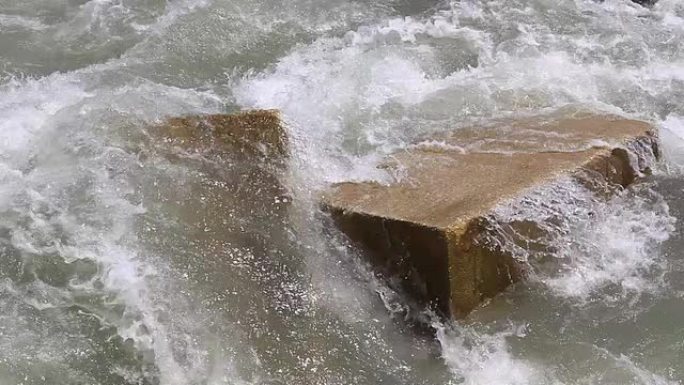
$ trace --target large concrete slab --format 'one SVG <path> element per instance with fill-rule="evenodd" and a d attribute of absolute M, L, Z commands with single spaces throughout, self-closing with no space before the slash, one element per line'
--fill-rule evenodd
<path fill-rule="evenodd" d="M 451 134 L 432 138 L 391 156 L 383 166 L 399 181 L 388 185 L 376 183 L 344 183 L 334 186 L 324 199 L 324 205 L 333 215 L 341 229 L 368 251 L 372 261 L 388 274 L 401 279 L 401 284 L 422 304 L 432 303 L 439 311 L 449 316 L 462 317 L 487 298 L 493 296 L 524 276 L 523 267 L 503 251 L 490 249 L 476 242 L 477 236 L 487 228 L 487 214 L 504 201 L 523 196 L 527 190 L 544 183 L 551 183 L 560 176 L 572 174 L 584 181 L 628 185 L 648 166 L 636 154 L 657 152 L 654 130 L 648 123 L 609 116 L 574 113 L 570 115 L 553 115 L 456 130 Z"/>

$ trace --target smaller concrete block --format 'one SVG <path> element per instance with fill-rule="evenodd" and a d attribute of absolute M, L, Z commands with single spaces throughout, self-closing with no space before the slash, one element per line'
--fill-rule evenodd
<path fill-rule="evenodd" d="M 287 136 L 282 124 L 278 111 L 272 110 L 251 110 L 233 114 L 220 114 L 201 116 L 178 117 L 169 119 L 163 123 L 154 127 L 153 130 L 170 142 L 188 150 L 205 151 L 209 150 L 234 155 L 241 153 L 246 156 L 273 157 L 287 157 L 288 145 Z"/>
<path fill-rule="evenodd" d="M 182 218 L 189 223 L 202 222 L 191 228 L 197 231 L 192 238 L 199 241 L 209 237 L 214 241 L 227 238 L 232 243 L 255 250 L 262 249 L 265 256 L 267 250 L 263 250 L 270 243 L 288 245 L 285 223 L 289 220 L 287 212 L 291 201 L 286 187 L 281 182 L 280 177 L 286 168 L 289 154 L 287 134 L 277 111 L 252 110 L 239 113 L 181 117 L 175 117 L 145 128 L 145 132 L 150 140 L 149 150 L 154 152 L 154 156 L 177 165 L 183 170 L 182 186 L 160 192 L 168 204 L 180 206 L 168 209 L 172 212 L 182 213 Z M 154 191 L 150 195 L 159 195 L 160 191 Z M 209 232 L 205 229 L 223 229 Z M 160 167 L 168 167 L 160 162 Z"/>

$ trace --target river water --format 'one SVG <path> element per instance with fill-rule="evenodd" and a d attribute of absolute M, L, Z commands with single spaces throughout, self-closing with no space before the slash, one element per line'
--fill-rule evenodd
<path fill-rule="evenodd" d="M 684 177 L 684 1 L 662 0 L 651 10 L 622 0 L 461 0 L 0 0 L 0 384 L 676 384 L 684 381 Z M 317 209 L 315 197 L 333 181 L 387 179 L 374 165 L 386 154 L 408 146 L 418 138 L 482 120 L 545 112 L 568 106 L 647 120 L 661 129 L 666 160 L 644 182 L 604 201 L 567 180 L 544 195 L 555 194 L 551 207 L 528 201 L 524 215 L 536 220 L 557 219 L 553 255 L 528 255 L 535 274 L 457 324 L 432 321 L 436 335 L 417 330 L 403 317 L 404 299 L 377 278 Z M 282 111 L 291 141 L 290 171 L 277 175 L 286 190 L 245 194 L 240 171 L 252 165 L 181 150 L 150 134 L 144 127 L 172 116 L 233 111 L 245 108 L 277 108 Z"/>

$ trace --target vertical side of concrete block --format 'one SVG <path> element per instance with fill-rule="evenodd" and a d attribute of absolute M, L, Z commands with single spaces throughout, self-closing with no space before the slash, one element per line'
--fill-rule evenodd
<path fill-rule="evenodd" d="M 451 293 L 450 297 L 451 301 L 450 306 L 451 315 L 455 318 L 462 318 L 485 300 L 493 297 L 504 290 L 510 285 L 522 279 L 524 275 L 524 267 L 509 254 L 496 245 L 487 244 L 484 237 L 490 229 L 490 225 L 486 217 L 472 219 L 464 229 L 452 229 L 448 231 L 449 243 L 449 276 Z"/>
<path fill-rule="evenodd" d="M 239 155 L 251 159 L 255 157 L 261 160 L 281 160 L 288 156 L 288 148 L 289 142 L 286 130 L 277 111 L 271 110 L 252 110 L 231 114 L 220 114 L 201 116 L 191 116 L 171 118 L 158 125 L 150 127 L 151 131 L 184 148 L 204 152 L 211 151 L 221 154 L 226 154 L 232 157 Z"/>
<path fill-rule="evenodd" d="M 340 210 L 332 209 L 330 211 L 338 227 L 354 242 L 367 252 L 372 264 L 390 280 L 398 278 L 398 284 L 402 290 L 413 296 L 415 301 L 422 305 L 429 304 L 443 314 L 448 315 L 450 311 L 450 285 L 448 277 L 448 254 L 449 248 L 446 233 L 442 230 L 428 227 L 418 224 Z"/>

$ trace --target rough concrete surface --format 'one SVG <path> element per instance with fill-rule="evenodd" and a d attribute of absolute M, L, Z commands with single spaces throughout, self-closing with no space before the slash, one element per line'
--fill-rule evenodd
<path fill-rule="evenodd" d="M 367 250 L 373 262 L 395 277 L 400 276 L 404 286 L 422 304 L 430 303 L 447 316 L 462 317 L 487 298 L 494 296 L 524 276 L 523 268 L 511 257 L 498 250 L 491 250 L 476 242 L 477 235 L 486 229 L 486 215 L 503 201 L 524 195 L 525 191 L 541 184 L 551 183 L 561 175 L 576 175 L 579 181 L 590 183 L 599 179 L 607 183 L 628 185 L 648 166 L 631 154 L 643 151 L 657 152 L 655 132 L 648 123 L 615 117 L 576 113 L 570 116 L 554 115 L 498 123 L 485 126 L 459 129 L 450 134 L 421 142 L 404 151 L 393 154 L 382 167 L 399 179 L 389 186 L 376 183 L 343 183 L 335 186 L 324 196 L 323 205 L 331 213 L 342 230 L 353 240 Z"/>

